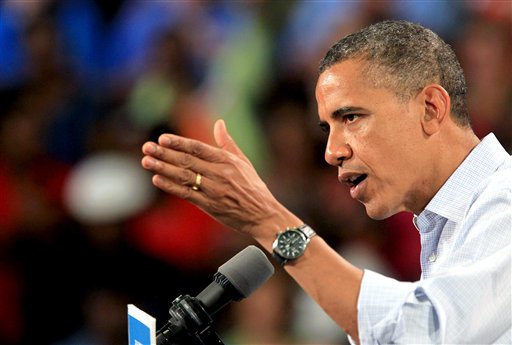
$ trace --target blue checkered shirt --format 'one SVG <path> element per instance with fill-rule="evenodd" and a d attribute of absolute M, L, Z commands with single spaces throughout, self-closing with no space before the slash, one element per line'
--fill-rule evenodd
<path fill-rule="evenodd" d="M 359 336 L 362 344 L 511 344 L 511 258 L 512 178 L 511 157 L 500 144 L 494 135 L 490 134 L 476 147 L 451 176 L 426 207 L 422 213 L 413 218 L 421 238 L 421 259 L 422 277 L 417 283 L 400 282 L 365 269 L 358 304 Z"/>

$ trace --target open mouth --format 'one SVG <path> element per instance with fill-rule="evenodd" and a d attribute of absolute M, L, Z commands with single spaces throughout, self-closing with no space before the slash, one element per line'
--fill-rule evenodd
<path fill-rule="evenodd" d="M 350 178 L 348 182 L 351 187 L 355 187 L 356 186 L 367 178 L 368 175 L 366 174 L 363 174 L 359 175 L 355 175 Z"/>

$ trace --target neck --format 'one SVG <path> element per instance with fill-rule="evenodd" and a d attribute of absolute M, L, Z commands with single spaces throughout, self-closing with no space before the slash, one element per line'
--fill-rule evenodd
<path fill-rule="evenodd" d="M 420 207 L 410 210 L 417 215 L 422 211 L 434 196 L 438 192 L 448 179 L 461 164 L 480 141 L 470 128 L 465 128 L 457 127 L 443 133 L 437 133 L 431 154 L 431 157 L 427 157 L 432 165 L 432 169 L 429 169 L 432 176 L 428 177 L 429 185 L 428 191 L 424 195 L 423 201 L 415 204 Z"/>

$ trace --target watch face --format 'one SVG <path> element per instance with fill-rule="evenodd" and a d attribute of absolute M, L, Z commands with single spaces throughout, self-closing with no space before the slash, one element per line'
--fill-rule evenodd
<path fill-rule="evenodd" d="M 281 233 L 278 237 L 275 250 L 284 258 L 289 259 L 294 259 L 300 256 L 304 251 L 307 243 L 304 235 L 300 232 L 296 230 L 291 230 Z"/>

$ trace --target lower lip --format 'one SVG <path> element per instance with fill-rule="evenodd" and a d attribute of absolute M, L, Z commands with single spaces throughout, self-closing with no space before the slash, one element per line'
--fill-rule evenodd
<path fill-rule="evenodd" d="M 366 188 L 368 177 L 363 181 L 361 182 L 356 186 L 354 186 L 350 188 L 350 194 L 353 199 L 361 200 L 362 194 L 365 188 Z"/>

